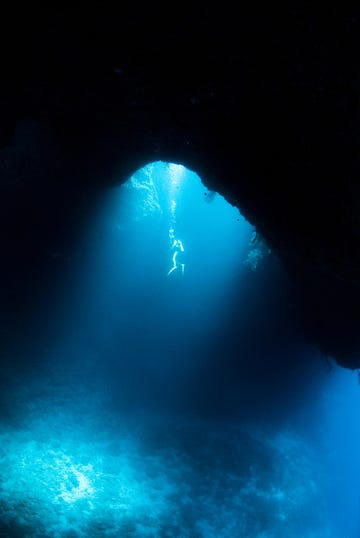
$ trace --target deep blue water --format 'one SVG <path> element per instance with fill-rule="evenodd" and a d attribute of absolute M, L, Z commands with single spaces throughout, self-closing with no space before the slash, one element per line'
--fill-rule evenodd
<path fill-rule="evenodd" d="M 73 250 L 53 292 L 51 304 L 37 325 L 37 353 L 26 370 L 16 367 L 25 361 L 15 350 L 2 390 L 2 419 L 0 433 L 0 535 L 10 537 L 73 538 L 77 537 L 302 538 L 356 538 L 360 537 L 360 390 L 356 373 L 341 369 L 325 358 L 305 340 L 296 316 L 294 292 L 282 264 L 247 220 L 219 194 L 208 191 L 197 176 L 183 167 L 158 162 L 139 170 L 126 184 L 102 193 L 92 214 L 87 216 L 73 243 Z"/>

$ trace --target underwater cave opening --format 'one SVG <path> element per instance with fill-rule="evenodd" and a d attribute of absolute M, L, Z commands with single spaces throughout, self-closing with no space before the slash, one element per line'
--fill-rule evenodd
<path fill-rule="evenodd" d="M 9 410 L 2 414 L 0 434 L 0 535 L 60 538 L 114 536 L 190 536 L 205 538 L 316 536 L 357 538 L 358 528 L 360 430 L 357 419 L 360 397 L 354 376 L 336 367 L 328 372 L 316 351 L 304 341 L 294 310 L 291 284 L 279 260 L 236 207 L 231 206 L 220 194 L 206 188 L 197 174 L 180 164 L 157 161 L 135 172 L 125 183 L 105 191 L 98 209 L 76 241 L 70 277 L 59 289 L 52 331 L 44 318 L 44 349 L 38 351 L 47 358 L 8 385 L 4 384 L 2 398 Z M 49 334 L 56 335 L 49 349 Z"/>

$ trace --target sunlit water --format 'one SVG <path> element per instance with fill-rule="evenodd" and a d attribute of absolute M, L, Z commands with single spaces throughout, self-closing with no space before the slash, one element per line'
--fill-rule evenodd
<path fill-rule="evenodd" d="M 0 536 L 65 538 L 86 537 L 293 538 L 359 538 L 360 425 L 359 420 L 360 391 L 355 373 L 331 366 L 293 330 L 286 277 L 278 260 L 238 210 L 204 187 L 198 177 L 181 166 L 154 163 L 136 173 L 127 183 L 104 194 L 100 209 L 78 242 L 82 254 L 59 288 L 56 304 L 44 323 L 44 345 L 30 373 L 17 373 L 15 356 L 14 369 L 2 387 L 2 420 L 0 432 Z"/>

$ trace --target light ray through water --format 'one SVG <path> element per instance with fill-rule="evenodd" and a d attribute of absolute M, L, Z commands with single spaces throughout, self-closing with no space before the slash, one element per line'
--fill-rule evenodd
<path fill-rule="evenodd" d="M 64 291 L 53 349 L 46 352 L 46 363 L 4 388 L 2 397 L 8 407 L 0 426 L 0 534 L 9 538 L 162 537 L 179 536 L 199 538 L 269 537 L 358 538 L 359 523 L 356 513 L 359 496 L 359 391 L 350 372 L 312 368 L 312 383 L 307 387 L 290 365 L 294 361 L 317 364 L 315 351 L 299 347 L 297 334 L 282 348 L 286 330 L 283 322 L 289 311 L 279 316 L 289 298 L 273 280 L 274 273 L 282 283 L 285 279 L 272 252 L 236 208 L 231 206 L 218 194 L 205 188 L 196 174 L 177 164 L 155 162 L 136 172 L 124 185 L 109 190 L 101 210 L 77 244 L 80 254 L 68 292 Z M 263 418 L 259 421 L 251 404 L 244 419 L 239 419 L 249 402 L 257 402 Z M 288 388 L 278 407 L 272 405 L 282 389 Z M 206 414 L 197 406 L 207 391 Z M 221 415 L 211 413 L 229 399 Z M 230 405 L 236 412 L 227 414 Z"/>

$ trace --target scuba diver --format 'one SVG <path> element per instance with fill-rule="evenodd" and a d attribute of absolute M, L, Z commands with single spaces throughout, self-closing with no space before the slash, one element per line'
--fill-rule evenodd
<path fill-rule="evenodd" d="M 184 258 L 184 249 L 183 244 L 181 240 L 175 238 L 173 229 L 170 229 L 169 236 L 173 241 L 171 247 L 172 252 L 173 250 L 172 261 L 172 268 L 168 271 L 167 276 L 168 276 L 175 271 L 181 272 L 182 277 L 184 274 L 185 267 Z"/>

